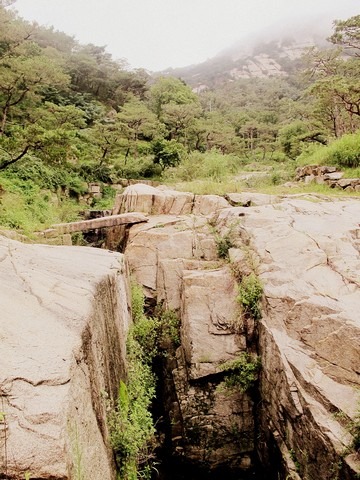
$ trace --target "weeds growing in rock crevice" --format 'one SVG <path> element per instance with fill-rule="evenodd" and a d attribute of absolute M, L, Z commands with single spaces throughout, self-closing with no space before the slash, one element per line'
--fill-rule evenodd
<path fill-rule="evenodd" d="M 358 404 L 358 409 L 356 414 L 354 418 L 352 419 L 344 412 L 341 410 L 337 411 L 333 416 L 352 436 L 352 440 L 350 444 L 344 449 L 343 456 L 355 451 L 360 456 L 360 401 Z"/>
<path fill-rule="evenodd" d="M 263 292 L 263 288 L 260 280 L 256 274 L 258 267 L 258 257 L 246 246 L 243 250 L 243 255 L 244 265 L 238 265 L 236 261 L 231 263 L 231 268 L 236 279 L 239 284 L 239 294 L 237 299 L 242 309 L 242 313 L 247 317 L 257 320 L 261 319 L 261 312 L 260 303 Z M 238 226 L 238 222 L 230 225 L 226 233 L 220 234 L 215 225 L 212 226 L 219 258 L 225 259 L 229 260 L 229 249 L 238 246 L 237 236 L 235 228 Z"/>
<path fill-rule="evenodd" d="M 179 344 L 179 325 L 176 313 L 158 308 L 155 317 L 147 317 L 144 313 L 144 296 L 141 286 L 133 283 L 131 288 L 132 294 L 132 304 L 133 324 L 128 333 L 127 346 L 127 380 L 120 382 L 117 399 L 110 405 L 108 417 L 111 444 L 113 448 L 121 480 L 135 480 L 139 478 L 150 479 L 155 460 L 154 449 L 156 445 L 155 436 L 155 423 L 151 413 L 151 408 L 156 388 L 156 378 L 152 370 L 154 359 L 159 356 L 165 356 L 166 347 L 170 344 L 175 346 Z"/>
<path fill-rule="evenodd" d="M 82 448 L 77 425 L 69 422 L 68 427 L 69 436 L 71 441 L 71 449 L 73 464 L 73 475 L 74 480 L 85 480 L 83 461 L 82 454 Z M 30 473 L 28 477 L 30 479 Z"/>
<path fill-rule="evenodd" d="M 221 259 L 229 260 L 229 252 L 230 248 L 236 247 L 236 227 L 238 226 L 238 222 L 235 222 L 230 225 L 225 233 L 218 231 L 215 225 L 211 225 L 211 227 L 214 237 L 217 250 L 217 256 Z"/>
<path fill-rule="evenodd" d="M 8 452 L 7 445 L 7 424 L 6 413 L 4 409 L 4 393 L 1 389 L 0 392 L 1 401 L 0 422 L 0 428 L 2 428 L 4 433 L 3 440 L 3 447 L 4 449 L 2 453 L 3 453 L 4 463 L 0 469 L 0 475 L 7 475 Z"/>
<path fill-rule="evenodd" d="M 358 410 L 356 415 L 354 419 L 351 423 L 349 430 L 353 438 L 351 445 L 351 448 L 357 452 L 359 455 L 360 453 L 360 401 L 358 405 Z"/>
<path fill-rule="evenodd" d="M 261 361 L 259 357 L 243 352 L 236 358 L 237 359 L 226 362 L 220 366 L 221 370 L 225 373 L 224 381 L 220 384 L 220 388 L 229 391 L 239 390 L 244 393 L 254 386 L 258 378 L 258 373 L 261 367 Z"/>
<path fill-rule="evenodd" d="M 239 294 L 237 299 L 243 310 L 244 314 L 249 316 L 255 320 L 259 320 L 261 317 L 261 313 L 260 302 L 263 292 L 263 287 L 259 279 L 253 271 L 248 275 L 243 277 L 239 285 Z"/>
<path fill-rule="evenodd" d="M 228 259 L 229 257 L 229 249 L 233 247 L 234 245 L 232 241 L 229 233 L 225 234 L 227 235 L 221 236 L 219 234 L 215 235 L 215 242 L 216 244 L 218 257 L 222 259 Z"/>

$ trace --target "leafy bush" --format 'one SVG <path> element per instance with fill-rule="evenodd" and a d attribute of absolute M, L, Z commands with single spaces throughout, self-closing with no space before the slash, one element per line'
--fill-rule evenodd
<path fill-rule="evenodd" d="M 213 150 L 203 153 L 196 151 L 189 154 L 177 167 L 168 169 L 164 174 L 164 179 L 173 179 L 186 181 L 190 181 L 196 179 L 211 179 L 214 181 L 219 181 L 223 180 L 231 174 L 236 173 L 242 164 L 241 159 L 235 155 L 229 154 L 222 154 L 216 150 Z"/>
<path fill-rule="evenodd" d="M 185 155 L 186 151 L 184 146 L 174 140 L 155 140 L 152 145 L 152 152 L 154 155 L 154 163 L 160 165 L 164 169 L 169 167 L 173 167 L 179 164 L 182 159 Z"/>
<path fill-rule="evenodd" d="M 103 185 L 102 188 L 102 194 L 101 198 L 95 198 L 92 200 L 91 207 L 96 209 L 103 210 L 110 209 L 114 207 L 116 192 L 116 190 L 112 187 L 107 185 Z"/>
<path fill-rule="evenodd" d="M 360 167 L 360 131 L 354 134 L 348 134 L 334 141 L 330 145 L 310 149 L 302 154 L 296 161 L 300 164 L 327 164 L 336 165 L 340 167 L 346 167 L 355 168 Z"/>
<path fill-rule="evenodd" d="M 258 377 L 258 373 L 261 366 L 260 358 L 254 357 L 245 352 L 242 352 L 237 359 L 227 362 L 221 365 L 221 370 L 227 373 L 225 377 L 223 387 L 229 390 L 239 389 L 241 392 L 245 392 L 253 387 Z"/>
<path fill-rule="evenodd" d="M 243 309 L 244 313 L 257 320 L 261 318 L 260 302 L 263 292 L 263 288 L 261 283 L 257 276 L 252 272 L 248 276 L 244 276 L 241 281 L 239 287 L 239 291 L 238 300 Z"/>
<path fill-rule="evenodd" d="M 108 165 L 96 163 L 83 163 L 75 168 L 76 171 L 80 177 L 84 179 L 88 182 L 96 182 L 113 183 L 113 174 L 112 170 Z"/>
<path fill-rule="evenodd" d="M 171 310 L 165 310 L 161 308 L 159 313 L 158 320 L 158 337 L 159 353 L 164 356 L 167 356 L 169 347 L 174 349 L 178 347 L 181 343 L 180 338 L 180 320 L 178 316 L 175 311 Z"/>
<path fill-rule="evenodd" d="M 357 414 L 354 420 L 351 425 L 350 430 L 350 432 L 353 437 L 352 443 L 351 446 L 356 452 L 360 452 L 360 405 L 359 405 Z"/>
<path fill-rule="evenodd" d="M 118 160 L 116 164 L 115 164 L 113 176 L 115 177 L 115 181 L 121 178 L 130 178 L 132 179 L 147 178 L 156 176 L 160 176 L 162 169 L 160 165 L 155 165 L 152 156 L 140 156 L 136 158 L 131 157 L 126 160 L 126 162 L 123 160 Z"/>
<path fill-rule="evenodd" d="M 117 399 L 108 416 L 111 443 L 114 451 L 122 480 L 135 480 L 139 477 L 149 479 L 151 475 L 155 431 L 154 424 L 150 411 L 151 402 L 155 394 L 156 379 L 151 368 L 155 356 L 163 355 L 164 344 L 170 340 L 172 345 L 179 344 L 179 324 L 178 319 L 174 312 L 161 310 L 156 318 L 147 317 L 144 313 L 145 298 L 141 286 L 133 282 L 131 285 L 133 325 L 128 333 L 127 348 L 127 356 L 128 374 L 126 383 L 121 380 Z"/>
<path fill-rule="evenodd" d="M 139 474 L 144 478 L 150 478 L 152 453 L 154 442 L 155 427 L 150 411 L 151 402 L 155 395 L 155 378 L 151 368 L 152 359 L 156 353 L 155 344 L 155 324 L 147 319 L 144 313 L 144 296 L 140 286 L 134 283 L 131 287 L 132 293 L 132 308 L 134 324 L 128 333 L 127 346 L 127 382 L 121 381 L 119 387 L 118 396 L 108 415 L 108 420 L 111 444 L 114 450 L 121 477 L 124 480 L 137 480 Z"/>
<path fill-rule="evenodd" d="M 117 400 L 108 417 L 111 444 L 114 450 L 121 477 L 125 480 L 137 480 L 139 471 L 149 471 L 149 463 L 152 457 L 155 430 L 153 420 L 149 409 L 155 393 L 155 380 L 150 367 L 143 359 L 143 352 L 139 343 L 135 340 L 130 332 L 127 344 L 128 376 L 126 384 L 121 380 Z"/>
<path fill-rule="evenodd" d="M 78 175 L 70 165 L 51 166 L 34 157 L 28 156 L 26 160 L 16 163 L 5 170 L 2 174 L 5 177 L 15 182 L 23 182 L 35 185 L 43 189 L 55 190 L 60 187 L 66 188 L 71 191 L 77 194 L 84 194 L 87 190 L 87 186 L 83 179 Z"/>
<path fill-rule="evenodd" d="M 131 284 L 131 294 L 132 310 L 132 314 L 133 322 L 136 323 L 141 320 L 142 320 L 145 315 L 144 314 L 145 299 L 143 291 L 140 285 L 133 281 Z"/>
<path fill-rule="evenodd" d="M 230 157 L 232 160 L 232 156 L 228 155 L 224 155 L 214 150 L 213 150 L 204 154 L 204 159 L 201 172 L 203 178 L 209 177 L 216 181 L 220 180 L 230 173 L 229 163 Z"/>
<path fill-rule="evenodd" d="M 312 125 L 309 125 L 308 122 L 297 120 L 285 126 L 279 130 L 279 142 L 284 152 L 289 158 L 294 159 L 299 156 L 309 143 L 316 142 L 320 144 L 326 144 L 322 129 L 319 129 Z"/>
<path fill-rule="evenodd" d="M 285 154 L 291 158 L 294 158 L 300 154 L 302 147 L 301 142 L 301 138 L 308 132 L 308 128 L 304 121 L 296 121 L 285 126 L 279 130 L 279 142 Z"/>
<path fill-rule="evenodd" d="M 217 253 L 219 257 L 220 258 L 227 259 L 229 255 L 229 250 L 233 245 L 232 241 L 228 235 L 226 235 L 222 237 L 221 236 L 217 236 L 215 242 L 216 240 Z"/>

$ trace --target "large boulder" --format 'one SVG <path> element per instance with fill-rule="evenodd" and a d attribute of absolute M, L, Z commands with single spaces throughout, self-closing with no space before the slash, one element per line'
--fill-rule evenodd
<path fill-rule="evenodd" d="M 25 474 L 31 474 L 31 478 L 61 480 L 77 478 L 114 480 L 115 476 L 112 453 L 109 447 L 105 396 L 113 397 L 117 391 L 119 381 L 124 372 L 125 339 L 130 320 L 125 262 L 122 255 L 83 247 L 54 247 L 41 245 L 25 245 L 0 236 L 0 294 L 2 309 L 0 320 L 1 357 L 0 382 L 1 409 L 0 438 L 0 475 L 9 478 L 25 478 Z"/>
<path fill-rule="evenodd" d="M 115 205 L 113 211 L 113 215 L 126 212 L 141 212 L 153 215 L 184 215 L 192 213 L 199 215 L 209 215 L 222 208 L 227 208 L 229 204 L 225 198 L 215 195 L 195 195 L 191 193 L 175 191 L 163 186 L 155 187 L 142 184 L 135 184 L 126 188 L 122 194 L 117 195 Z"/>
<path fill-rule="evenodd" d="M 190 193 L 173 191 L 169 189 L 164 190 L 152 186 L 138 183 L 140 184 L 130 185 L 124 190 L 123 194 L 117 195 L 115 205 L 113 211 L 113 215 L 126 212 L 143 212 L 149 214 L 170 214 L 174 215 L 187 214 L 191 212 L 194 195 Z"/>
<path fill-rule="evenodd" d="M 219 368 L 224 362 L 235 359 L 239 353 L 246 350 L 245 336 L 236 334 L 234 326 L 238 324 L 239 306 L 236 300 L 237 294 L 237 286 L 234 278 L 229 268 L 224 267 L 212 270 L 185 271 L 183 275 L 182 290 L 182 344 L 189 369 L 189 374 L 192 379 L 206 376 L 219 372 Z"/>
<path fill-rule="evenodd" d="M 182 276 L 182 269 L 187 268 L 199 268 L 203 261 L 212 263 L 218 261 L 216 246 L 214 237 L 211 233 L 211 229 L 205 218 L 185 216 L 155 216 L 150 218 L 148 223 L 135 226 L 130 229 L 125 253 L 135 279 L 144 286 L 148 297 L 156 298 L 160 301 L 169 299 L 166 307 L 176 309 L 180 304 L 180 287 Z"/>

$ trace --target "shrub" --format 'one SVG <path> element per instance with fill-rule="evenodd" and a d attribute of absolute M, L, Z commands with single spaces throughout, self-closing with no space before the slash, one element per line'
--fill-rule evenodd
<path fill-rule="evenodd" d="M 161 309 L 158 320 L 158 326 L 159 330 L 158 337 L 158 342 L 160 354 L 166 356 L 168 352 L 168 347 L 176 348 L 181 344 L 180 335 L 180 320 L 178 316 L 174 310 L 167 310 Z"/>
<path fill-rule="evenodd" d="M 225 236 L 220 236 L 218 233 L 215 237 L 215 242 L 216 244 L 218 257 L 224 259 L 228 259 L 229 255 L 229 249 L 233 247 L 234 245 L 231 239 L 229 234 L 223 235 Z"/>
<path fill-rule="evenodd" d="M 32 184 L 42 189 L 55 190 L 60 187 L 66 188 L 70 191 L 76 194 L 84 194 L 87 190 L 87 185 L 84 181 L 84 179 L 77 174 L 71 165 L 53 166 L 46 164 L 37 158 L 35 157 L 26 157 L 28 158 L 11 166 L 3 172 L 3 175 L 15 182 L 19 183 L 22 182 Z"/>
<path fill-rule="evenodd" d="M 115 180 L 122 178 L 130 178 L 132 179 L 147 178 L 155 176 L 160 176 L 162 169 L 160 165 L 155 165 L 152 156 L 140 156 L 136 158 L 131 157 L 126 160 L 126 162 L 122 159 L 117 160 L 114 169 L 113 175 L 115 178 Z"/>
<path fill-rule="evenodd" d="M 196 151 L 193 152 L 183 159 L 180 164 L 176 167 L 168 169 L 164 174 L 164 179 L 172 179 L 185 181 L 189 181 L 197 179 L 210 179 L 217 182 L 224 180 L 228 176 L 237 172 L 242 163 L 240 158 L 235 155 L 229 154 L 222 154 L 216 150 L 213 150 L 203 153 Z"/>
<path fill-rule="evenodd" d="M 221 367 L 222 371 L 226 372 L 226 376 L 222 385 L 225 389 L 230 390 L 239 389 L 241 392 L 245 392 L 253 387 L 258 377 L 258 373 L 262 363 L 258 357 L 253 357 L 246 352 L 242 352 L 237 359 L 224 363 Z"/>
<path fill-rule="evenodd" d="M 279 130 L 279 142 L 284 152 L 288 157 L 292 158 L 296 158 L 301 152 L 303 146 L 301 140 L 308 131 L 308 127 L 305 122 L 301 121 L 297 121 L 285 126 Z"/>
<path fill-rule="evenodd" d="M 118 467 L 122 480 L 137 480 L 138 476 L 149 479 L 151 475 L 151 462 L 153 455 L 155 427 L 150 411 L 151 402 L 155 395 L 155 377 L 151 369 L 151 362 L 156 352 L 155 343 L 156 322 L 147 319 L 144 313 L 144 297 L 140 285 L 132 283 L 132 308 L 134 324 L 129 330 L 127 342 L 127 382 L 121 381 L 119 387 L 118 396 L 108 415 L 108 420 L 111 444 L 114 450 Z"/>
<path fill-rule="evenodd" d="M 220 233 L 214 226 L 212 228 L 217 249 L 217 253 L 219 258 L 225 259 L 229 259 L 229 249 L 236 245 L 236 239 L 238 235 L 236 228 L 240 222 L 236 221 L 229 225 L 229 226 L 226 232 Z"/>
<path fill-rule="evenodd" d="M 112 187 L 107 185 L 103 185 L 102 188 L 102 194 L 101 198 L 94 198 L 91 204 L 91 207 L 94 208 L 101 210 L 104 210 L 113 208 L 115 202 L 116 190 Z"/>
<path fill-rule="evenodd" d="M 348 167 L 355 168 L 360 166 L 360 131 L 356 134 L 345 135 L 341 138 L 332 144 L 328 147 L 329 163 L 333 163 L 342 167 Z"/>
<path fill-rule="evenodd" d="M 165 355 L 164 351 L 170 341 L 172 346 L 176 346 L 180 343 L 179 330 L 179 321 L 175 312 L 161 309 L 156 317 L 147 317 L 144 313 L 145 298 L 141 286 L 133 282 L 131 286 L 133 325 L 129 330 L 127 344 L 127 359 L 128 373 L 126 382 L 120 381 L 118 396 L 114 404 L 110 406 L 108 417 L 111 444 L 114 450 L 121 477 L 124 480 L 135 480 L 140 477 L 146 479 L 151 478 L 155 428 L 150 411 L 151 402 L 155 395 L 156 378 L 152 372 L 152 365 L 154 358 L 160 355 Z"/>
<path fill-rule="evenodd" d="M 351 446 L 356 452 L 360 452 L 360 407 L 356 416 L 350 427 L 350 432 L 353 437 L 352 443 Z"/>
<path fill-rule="evenodd" d="M 239 287 L 239 291 L 238 300 L 243 309 L 244 313 L 257 320 L 261 318 L 260 301 L 262 296 L 263 290 L 262 284 L 256 275 L 252 271 L 248 276 L 244 276 L 241 281 Z"/>
<path fill-rule="evenodd" d="M 340 167 L 346 167 L 355 168 L 360 167 L 360 131 L 353 134 L 348 134 L 334 141 L 327 146 L 323 146 L 315 148 L 313 147 L 298 157 L 297 162 L 302 165 L 305 164 L 329 164 L 336 165 Z"/>
<path fill-rule="evenodd" d="M 127 346 L 128 350 L 128 378 L 126 384 L 121 380 L 117 400 L 108 417 L 111 444 L 114 450 L 121 477 L 125 480 L 137 480 L 138 471 L 144 470 L 151 460 L 154 441 L 155 428 L 149 408 L 155 393 L 155 381 L 150 366 L 143 362 L 141 349 L 138 343 L 130 336 Z"/>
<path fill-rule="evenodd" d="M 152 146 L 152 152 L 154 155 L 154 164 L 159 164 L 162 169 L 178 165 L 186 153 L 184 146 L 173 139 L 171 140 L 157 140 L 153 141 Z"/>
<path fill-rule="evenodd" d="M 131 282 L 131 296 L 132 312 L 132 316 L 134 323 L 138 322 L 140 320 L 144 317 L 144 313 L 145 299 L 143 291 L 141 286 L 135 282 Z"/>

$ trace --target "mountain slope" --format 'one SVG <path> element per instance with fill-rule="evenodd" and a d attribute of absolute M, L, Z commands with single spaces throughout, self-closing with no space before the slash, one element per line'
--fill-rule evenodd
<path fill-rule="evenodd" d="M 173 76 L 181 78 L 198 92 L 226 82 L 241 78 L 287 76 L 296 69 L 305 50 L 313 46 L 326 47 L 327 43 L 326 38 L 331 33 L 331 22 L 317 19 L 297 25 L 278 25 L 257 35 L 246 37 L 214 57 L 202 63 L 185 67 L 165 70 L 159 74 L 167 76 Z"/>

